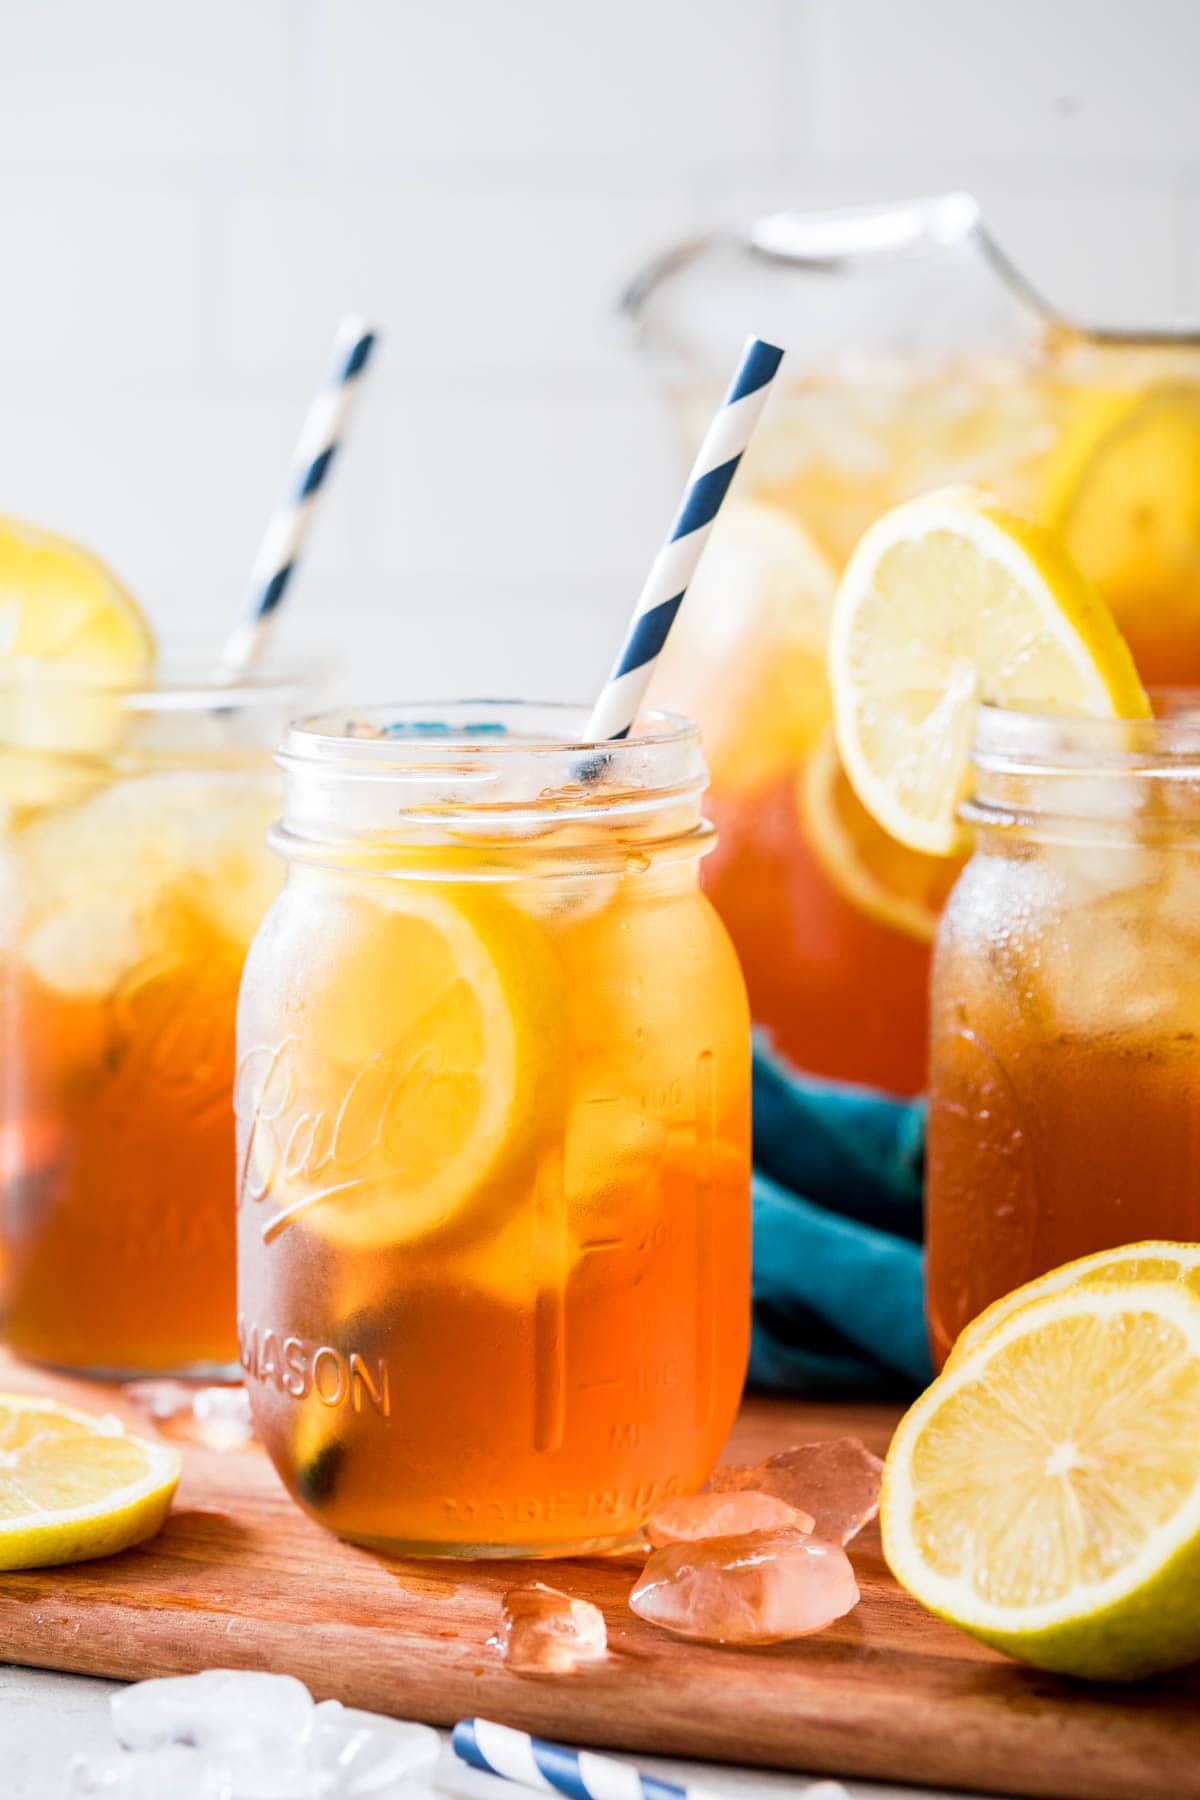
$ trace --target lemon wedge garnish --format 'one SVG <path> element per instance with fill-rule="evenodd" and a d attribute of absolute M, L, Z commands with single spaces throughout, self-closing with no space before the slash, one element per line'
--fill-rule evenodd
<path fill-rule="evenodd" d="M 252 999 L 244 1005 L 236 1101 L 242 1123 L 243 1200 L 257 1203 L 265 1239 L 297 1226 L 330 1242 L 362 1250 L 480 1231 L 530 1191 L 537 1149 L 561 1123 L 564 1072 L 555 1023 L 560 978 L 545 928 L 512 903 L 486 892 L 448 891 L 451 884 L 364 880 L 356 894 L 325 894 L 269 920 L 249 953 L 244 991 L 272 989 L 279 1003 L 257 1015 Z M 304 982 L 289 982 L 285 972 L 304 966 Z"/>
<path fill-rule="evenodd" d="M 798 804 L 802 829 L 822 869 L 834 888 L 860 912 L 920 942 L 932 942 L 943 903 L 960 869 L 956 861 L 911 850 L 887 833 L 860 802 L 842 766 L 831 727 L 804 764 L 798 781 Z"/>
<path fill-rule="evenodd" d="M 1144 678 L 1154 685 L 1180 681 L 1179 656 L 1200 628 L 1200 387 L 1182 382 L 1155 384 L 1144 389 L 1096 390 L 1083 397 L 1047 472 L 1041 515 L 1111 608 L 1132 649 Z"/>
<path fill-rule="evenodd" d="M 126 1435 L 115 1418 L 100 1418 L 41 1398 L 0 1395 L 0 1569 L 21 1569 L 105 1557 L 147 1539 L 161 1528 L 179 1479 L 180 1457 L 170 1445 Z"/>
<path fill-rule="evenodd" d="M 1183 1285 L 1078 1285 L 1028 1304 L 949 1365 L 899 1424 L 883 1479 L 881 1519 L 885 1555 L 894 1575 L 924 1606 L 985 1642 L 1035 1666 L 1094 1680 L 1129 1680 L 1181 1666 L 1200 1656 L 1200 1299 Z"/>
<path fill-rule="evenodd" d="M 961 849 L 964 837 L 956 812 L 969 786 L 969 758 L 976 707 L 983 702 L 1048 714 L 1143 718 L 1151 711 L 1130 654 L 1106 608 L 1049 532 L 968 489 L 948 489 L 905 503 L 880 517 L 859 540 L 838 587 L 831 627 L 829 662 L 838 750 L 861 801 L 888 832 L 912 849 L 943 856 Z"/>
<path fill-rule="evenodd" d="M 1033 1300 L 1080 1285 L 1103 1285 L 1151 1282 L 1179 1282 L 1200 1297 L 1200 1245 L 1162 1240 L 1147 1240 L 1096 1252 L 1061 1265 L 1004 1295 L 982 1311 L 962 1330 L 951 1351 L 949 1361 L 954 1362 L 973 1349 L 1001 1324 Z"/>
<path fill-rule="evenodd" d="M 837 580 L 834 566 L 797 517 L 761 501 L 735 501 L 723 509 L 655 672 L 655 703 L 682 711 L 698 721 L 714 786 L 727 795 L 750 796 L 788 771 L 819 736 L 830 716 L 825 661 L 830 612 Z"/>

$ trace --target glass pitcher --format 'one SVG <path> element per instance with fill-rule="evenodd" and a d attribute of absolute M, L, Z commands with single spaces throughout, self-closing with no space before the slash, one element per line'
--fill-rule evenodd
<path fill-rule="evenodd" d="M 959 194 L 881 207 L 780 215 L 676 246 L 646 268 L 625 295 L 621 311 L 664 391 L 688 457 L 694 454 L 743 340 L 752 331 L 786 346 L 788 357 L 655 678 L 654 700 L 700 719 L 712 775 L 710 810 L 721 836 L 705 877 L 742 956 L 755 1017 L 802 1068 L 908 1093 L 924 1082 L 929 942 L 957 867 L 895 846 L 861 809 L 837 761 L 824 670 L 825 627 L 839 572 L 861 532 L 885 507 L 944 483 L 974 482 L 1051 524 L 1114 610 L 1148 684 L 1200 685 L 1200 335 L 1086 329 L 1061 319 L 1014 268 L 986 231 L 974 200 Z"/>

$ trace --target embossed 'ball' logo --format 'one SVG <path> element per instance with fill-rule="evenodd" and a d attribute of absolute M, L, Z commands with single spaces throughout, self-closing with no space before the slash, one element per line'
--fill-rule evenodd
<path fill-rule="evenodd" d="M 239 1127 L 239 1201 L 263 1202 L 274 1196 L 280 1206 L 263 1227 L 263 1238 L 268 1241 L 296 1216 L 323 1200 L 357 1194 L 382 1183 L 404 1166 L 403 1118 L 422 1095 L 434 1071 L 424 1067 L 430 1056 L 425 1049 L 379 1052 L 368 1058 L 330 1105 L 301 1106 L 296 1037 L 289 1036 L 276 1046 L 258 1045 L 243 1055 L 237 1069 L 234 1098 Z"/>

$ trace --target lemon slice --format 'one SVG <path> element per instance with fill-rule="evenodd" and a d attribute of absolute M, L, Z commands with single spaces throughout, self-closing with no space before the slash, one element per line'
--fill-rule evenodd
<path fill-rule="evenodd" d="M 1095 1680 L 1129 1680 L 1180 1666 L 1200 1656 L 1200 1299 L 1183 1285 L 1077 1286 L 1030 1303 L 948 1367 L 901 1421 L 884 1470 L 881 1512 L 884 1552 L 895 1577 L 927 1608 L 989 1644 L 1035 1666 Z"/>
<path fill-rule="evenodd" d="M 143 679 L 154 661 L 154 641 L 140 608 L 113 575 L 93 554 L 68 540 L 10 518 L 0 517 L 0 666 L 17 664 L 24 673 L 71 675 L 96 683 L 130 687 Z"/>
<path fill-rule="evenodd" d="M 967 790 L 975 707 L 983 701 L 1040 713 L 1147 718 L 1150 708 L 1129 653 L 1108 611 L 1049 533 L 972 490 L 951 488 L 911 501 L 883 515 L 862 537 L 839 584 L 831 628 L 830 670 L 838 748 L 860 799 L 885 829 L 908 847 L 937 855 L 953 854 L 964 842 L 956 811 Z"/>
<path fill-rule="evenodd" d="M 15 1395 L 0 1395 L 0 1567 L 9 1571 L 108 1556 L 148 1538 L 161 1529 L 181 1474 L 179 1453 L 167 1444 L 126 1435 L 115 1417 L 100 1418 L 47 1400 Z"/>
<path fill-rule="evenodd" d="M 1165 382 L 1141 390 L 1093 391 L 1081 402 L 1047 474 L 1042 513 L 1086 577 L 1094 583 L 1127 634 L 1146 679 L 1164 684 L 1179 679 L 1177 661 L 1181 640 L 1200 625 L 1200 386 Z"/>
<path fill-rule="evenodd" d="M 120 695 L 144 683 L 154 663 L 155 648 L 150 629 L 137 604 L 105 566 L 86 549 L 41 529 L 0 515 L 0 744 L 0 800 L 11 816 L 70 803 L 94 787 L 98 772 L 83 759 L 104 754 L 120 735 L 123 715 Z"/>
<path fill-rule="evenodd" d="M 304 983 L 278 982 L 283 999 L 276 1014 L 255 1018 L 252 1001 L 243 1008 L 237 1104 L 243 1125 L 243 1195 L 261 1203 L 262 1234 L 269 1241 L 296 1224 L 332 1243 L 358 1248 L 393 1246 L 474 1230 L 532 1188 L 533 1166 L 544 1135 L 560 1127 L 564 1076 L 558 1041 L 560 977 L 546 930 L 521 909 L 494 895 L 387 880 L 363 884 L 355 895 L 329 893 L 270 919 L 250 953 L 245 984 L 248 995 L 286 970 L 304 967 Z"/>
<path fill-rule="evenodd" d="M 955 1361 L 973 1349 L 1012 1314 L 1035 1299 L 1079 1285 L 1129 1284 L 1147 1282 L 1180 1283 L 1200 1297 L 1200 1245 L 1160 1240 L 1148 1240 L 1097 1252 L 1067 1263 L 1019 1287 L 994 1302 L 970 1322 L 958 1336 L 947 1363 Z"/>
<path fill-rule="evenodd" d="M 829 729 L 802 768 L 798 785 L 799 812 L 805 836 L 830 883 L 860 912 L 920 942 L 932 942 L 943 903 L 960 869 L 957 862 L 911 850 L 884 831 L 861 803 L 840 762 L 833 730 Z"/>
<path fill-rule="evenodd" d="M 788 771 L 820 735 L 830 715 L 824 656 L 837 573 L 796 516 L 760 501 L 740 501 L 724 508 L 692 582 L 676 628 L 671 634 L 655 672 L 655 702 L 687 713 L 700 723 L 713 784 L 727 795 L 749 795 Z"/>

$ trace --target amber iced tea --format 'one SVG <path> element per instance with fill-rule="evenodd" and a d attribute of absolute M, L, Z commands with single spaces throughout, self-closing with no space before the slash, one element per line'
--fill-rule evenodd
<path fill-rule="evenodd" d="M 563 747 L 577 723 L 569 711 L 471 707 L 438 720 L 394 711 L 292 731 L 284 755 L 289 795 L 278 842 L 290 861 L 289 880 L 248 957 L 239 1021 L 240 1327 L 242 1360 L 258 1432 L 297 1499 L 333 1530 L 359 1540 L 439 1554 L 537 1553 L 626 1541 L 663 1495 L 698 1488 L 715 1460 L 738 1405 L 747 1352 L 749 1305 L 749 1037 L 743 981 L 724 931 L 697 886 L 697 859 L 710 840 L 697 811 L 703 771 L 691 731 L 659 721 L 648 738 L 589 755 Z"/>
<path fill-rule="evenodd" d="M 1180 700 L 1172 717 L 1150 723 L 1058 722 L 984 711 L 977 741 L 976 851 L 947 907 L 934 959 L 928 1163 L 928 1309 L 935 1356 L 943 1361 L 960 1330 L 990 1302 L 1037 1275 L 1084 1254 L 1146 1238 L 1196 1241 L 1200 1230 L 1200 728 Z"/>
<path fill-rule="evenodd" d="M 236 1366 L 233 1090 L 236 996 L 245 949 L 280 879 L 263 834 L 279 803 L 268 747 L 304 689 L 292 683 L 249 685 L 216 706 L 212 687 L 200 682 L 138 695 L 54 695 L 64 722 L 87 717 L 94 741 L 88 754 L 0 747 L 0 788 L 6 800 L 0 969 L 5 1043 L 0 1085 L 5 1331 L 18 1353 L 47 1363 L 119 1374 L 218 1371 Z"/>

